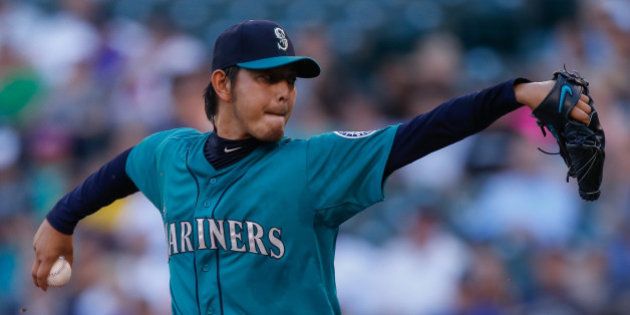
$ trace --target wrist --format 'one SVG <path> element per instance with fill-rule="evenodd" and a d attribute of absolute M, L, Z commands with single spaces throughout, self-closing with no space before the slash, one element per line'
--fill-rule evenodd
<path fill-rule="evenodd" d="M 551 81 L 534 82 L 518 83 L 514 85 L 515 98 L 517 102 L 528 107 L 533 110 L 541 103 L 550 91 L 555 83 L 555 81 L 549 80 Z"/>
<path fill-rule="evenodd" d="M 78 220 L 75 219 L 65 211 L 58 203 L 47 215 L 45 220 L 53 229 L 62 234 L 67 235 L 72 235 L 77 224 L 78 224 Z"/>
<path fill-rule="evenodd" d="M 528 83 L 523 83 L 515 84 L 514 87 L 515 98 L 518 103 L 528 107 L 532 109 L 533 111 L 534 107 L 532 103 L 531 95 L 532 85 L 536 84 L 533 82 L 526 82 Z"/>

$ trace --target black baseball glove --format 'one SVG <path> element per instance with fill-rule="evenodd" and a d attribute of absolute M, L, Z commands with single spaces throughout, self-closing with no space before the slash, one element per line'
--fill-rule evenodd
<path fill-rule="evenodd" d="M 559 152 L 568 167 L 567 180 L 571 177 L 576 178 L 579 186 L 579 193 L 582 199 L 590 201 L 598 199 L 600 195 L 600 187 L 602 180 L 605 155 L 605 136 L 588 89 L 589 83 L 575 72 L 568 72 L 566 68 L 562 71 L 555 72 L 553 77 L 556 82 L 549 94 L 533 112 L 544 135 L 546 136 L 545 126 L 557 140 L 559 147 Z M 568 116 L 579 100 L 581 94 L 589 95 L 589 105 L 592 110 L 588 126 L 574 120 Z M 545 153 L 550 153 L 542 150 Z"/>

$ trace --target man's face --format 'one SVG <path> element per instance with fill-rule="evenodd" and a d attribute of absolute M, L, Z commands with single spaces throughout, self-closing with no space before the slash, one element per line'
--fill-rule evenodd
<path fill-rule="evenodd" d="M 232 99 L 235 123 L 239 124 L 248 134 L 260 140 L 267 141 L 277 141 L 281 139 L 285 132 L 284 128 L 292 112 L 295 103 L 296 95 L 295 87 L 296 73 L 291 67 L 287 66 L 266 70 L 254 70 L 240 69 L 232 93 Z"/>

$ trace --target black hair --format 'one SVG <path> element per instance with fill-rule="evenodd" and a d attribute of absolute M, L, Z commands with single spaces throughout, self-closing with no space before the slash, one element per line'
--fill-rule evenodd
<path fill-rule="evenodd" d="M 217 113 L 218 107 L 218 97 L 212 85 L 212 82 L 210 81 L 204 91 L 205 112 L 207 117 L 214 125 L 215 121 L 215 117 Z M 236 81 L 237 75 L 240 68 L 236 66 L 231 66 L 221 70 L 223 70 L 226 74 L 226 76 L 230 82 L 234 85 Z"/>

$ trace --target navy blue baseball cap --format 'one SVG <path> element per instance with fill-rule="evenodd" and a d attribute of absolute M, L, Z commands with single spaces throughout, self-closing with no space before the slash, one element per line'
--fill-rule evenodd
<path fill-rule="evenodd" d="M 248 20 L 232 26 L 223 32 L 218 38 L 215 43 L 212 64 L 212 71 L 234 66 L 252 70 L 261 70 L 274 68 L 290 64 L 294 66 L 297 72 L 297 77 L 312 78 L 320 75 L 320 67 L 314 59 L 306 56 L 295 56 L 294 46 L 283 28 L 275 22 L 263 20 Z"/>

